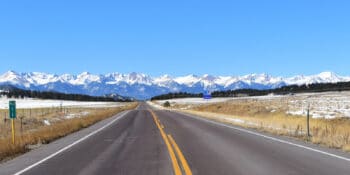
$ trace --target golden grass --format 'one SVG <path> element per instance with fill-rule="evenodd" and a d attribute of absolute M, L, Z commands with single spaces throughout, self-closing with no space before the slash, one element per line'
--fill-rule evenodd
<path fill-rule="evenodd" d="M 303 140 L 307 140 L 309 139 L 306 135 L 307 131 L 306 118 L 305 116 L 294 116 L 286 114 L 287 109 L 282 106 L 284 105 L 275 104 L 280 102 L 267 102 L 247 100 L 248 101 L 234 101 L 211 104 L 199 105 L 183 111 L 218 121 L 250 128 L 258 129 L 262 131 L 283 135 L 295 137 Z M 341 149 L 345 151 L 350 151 L 350 119 L 346 118 L 338 118 L 336 119 L 310 119 L 310 130 L 311 136 L 310 140 L 312 143 L 324 145 L 333 148 Z M 273 108 L 274 112 L 270 112 Z M 277 109 L 276 106 L 280 106 Z"/>
<path fill-rule="evenodd" d="M 17 119 L 15 120 L 17 132 L 22 132 L 20 131 L 26 132 L 29 130 L 35 129 L 43 125 L 44 125 L 43 120 L 47 120 L 51 123 L 55 122 L 59 122 L 61 120 L 65 120 L 65 116 L 70 114 L 81 115 L 82 112 L 87 113 L 94 113 L 106 110 L 103 108 L 83 108 L 79 107 L 71 108 L 65 108 L 61 109 L 56 107 L 57 108 L 44 108 L 22 109 L 17 109 Z M 3 117 L 0 121 L 0 138 L 8 136 L 11 132 L 11 127 L 10 122 L 11 122 L 8 118 L 8 110 L 2 109 L 0 111 L 1 117 Z M 22 122 L 23 125 L 21 125 L 21 120 Z"/>
<path fill-rule="evenodd" d="M 22 133 L 17 132 L 16 139 L 16 144 L 12 144 L 10 135 L 0 138 L 0 161 L 5 159 L 28 151 L 28 146 L 38 144 L 46 144 L 51 142 L 59 138 L 87 127 L 97 122 L 110 117 L 122 111 L 132 109 L 136 107 L 138 103 L 131 103 L 125 106 L 112 108 L 107 108 L 91 113 L 86 116 L 79 118 L 75 118 L 61 121 L 54 123 L 50 126 L 41 125 L 34 129 L 26 131 Z"/>

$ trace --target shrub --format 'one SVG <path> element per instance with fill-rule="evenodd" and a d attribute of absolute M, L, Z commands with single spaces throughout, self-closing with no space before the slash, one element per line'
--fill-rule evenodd
<path fill-rule="evenodd" d="M 166 107 L 170 107 L 171 105 L 169 101 L 165 101 L 167 102 L 164 102 L 163 106 Z"/>

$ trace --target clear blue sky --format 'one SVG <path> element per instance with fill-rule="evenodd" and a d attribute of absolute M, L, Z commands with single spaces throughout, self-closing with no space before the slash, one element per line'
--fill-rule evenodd
<path fill-rule="evenodd" d="M 173 1 L 161 0 L 157 1 L 147 0 L 138 1 L 74 0 L 59 0 L 55 1 L 47 0 L 2 0 L 0 4 L 0 72 L 11 70 L 22 72 L 39 71 L 51 73 L 79 73 L 83 71 L 95 73 L 119 72 L 123 73 L 134 72 L 143 72 L 154 76 L 166 73 L 175 76 L 188 74 L 241 75 L 251 73 L 268 73 L 272 75 L 288 76 L 298 74 L 312 74 L 324 71 L 333 71 L 342 75 L 350 75 L 350 1 L 294 0 L 242 0 L 212 1 L 196 0 Z"/>

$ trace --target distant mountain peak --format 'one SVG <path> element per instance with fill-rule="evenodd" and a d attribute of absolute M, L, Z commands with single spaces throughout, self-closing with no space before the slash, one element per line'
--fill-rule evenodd
<path fill-rule="evenodd" d="M 87 71 L 85 71 L 80 74 L 81 75 L 91 75 L 91 73 Z"/>
<path fill-rule="evenodd" d="M 350 77 L 340 76 L 330 71 L 322 72 L 318 74 L 309 76 L 301 75 L 287 78 L 271 76 L 265 73 L 259 74 L 251 74 L 240 76 L 216 76 L 208 74 L 204 74 L 200 76 L 193 74 L 177 77 L 173 77 L 167 74 L 157 77 L 152 77 L 146 74 L 134 72 L 127 74 L 118 73 L 116 72 L 103 75 L 98 75 L 92 74 L 86 71 L 77 75 L 65 74 L 59 75 L 40 72 L 18 73 L 15 71 L 8 71 L 0 75 L 0 85 L 12 85 L 16 87 L 34 90 L 52 90 L 60 92 L 93 95 L 119 94 L 125 96 L 135 97 L 141 99 L 149 98 L 156 95 L 172 92 L 182 91 L 199 93 L 208 90 L 212 91 L 217 90 L 231 90 L 243 88 L 262 89 L 269 89 L 287 85 L 297 84 L 297 85 L 317 83 L 326 83 L 333 82 L 350 81 Z"/>
<path fill-rule="evenodd" d="M 10 70 L 6 72 L 2 75 L 5 76 L 18 75 L 20 74 L 15 71 L 11 70 Z"/>
<path fill-rule="evenodd" d="M 322 72 L 319 74 L 317 75 L 323 78 L 338 78 L 338 75 L 333 72 L 329 71 L 325 71 L 327 72 Z"/>

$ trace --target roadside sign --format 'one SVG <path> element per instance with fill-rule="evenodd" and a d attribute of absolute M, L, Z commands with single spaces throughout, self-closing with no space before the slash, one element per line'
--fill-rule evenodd
<path fill-rule="evenodd" d="M 204 99 L 208 100 L 212 98 L 211 93 L 208 91 L 207 91 L 203 93 L 203 99 Z"/>
<path fill-rule="evenodd" d="M 16 101 L 9 101 L 9 116 L 11 120 L 12 136 L 12 143 L 15 144 L 15 123 L 14 121 L 16 117 Z"/>
<path fill-rule="evenodd" d="M 16 117 L 16 101 L 9 101 L 9 116 L 11 119 L 15 119 Z"/>

